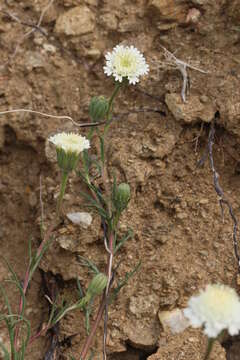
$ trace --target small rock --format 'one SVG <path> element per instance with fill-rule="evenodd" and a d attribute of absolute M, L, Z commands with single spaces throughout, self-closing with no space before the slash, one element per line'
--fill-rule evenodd
<path fill-rule="evenodd" d="M 166 31 L 171 29 L 177 26 L 177 23 L 173 22 L 159 22 L 157 25 L 158 30 L 162 31 Z"/>
<path fill-rule="evenodd" d="M 186 10 L 187 12 L 186 5 L 182 2 L 180 3 L 179 1 L 175 0 L 150 0 L 149 3 L 149 8 L 153 10 L 154 12 L 158 12 L 158 15 L 163 19 L 168 21 L 172 21 L 174 20 L 180 23 L 181 23 L 185 22 Z"/>
<path fill-rule="evenodd" d="M 215 112 L 215 107 L 211 104 L 205 104 L 201 103 L 199 97 L 195 95 L 190 96 L 187 102 L 184 104 L 180 95 L 175 93 L 166 94 L 165 101 L 169 109 L 177 121 L 182 121 L 186 123 L 195 123 L 200 120 L 209 123 L 214 118 Z"/>
<path fill-rule="evenodd" d="M 57 19 L 55 28 L 55 32 L 59 33 L 63 33 L 67 35 L 81 35 L 93 32 L 95 25 L 94 21 L 95 19 L 94 13 L 85 5 L 81 5 L 73 8 L 63 14 Z"/>
<path fill-rule="evenodd" d="M 197 23 L 201 15 L 201 13 L 198 9 L 194 8 L 191 8 L 188 12 L 186 19 L 186 23 L 190 23 L 195 24 Z"/>
<path fill-rule="evenodd" d="M 73 223 L 77 225 L 81 225 L 84 229 L 87 229 L 91 224 L 93 219 L 92 218 L 91 214 L 90 214 L 86 212 L 76 212 L 74 213 L 69 213 L 66 215 L 69 220 Z"/>
<path fill-rule="evenodd" d="M 28 51 L 27 51 L 25 56 L 25 60 L 24 62 L 26 67 L 28 71 L 31 71 L 36 68 L 43 68 L 46 64 L 44 56 L 38 52 Z"/>
<path fill-rule="evenodd" d="M 95 48 L 90 48 L 92 49 L 87 49 L 86 52 L 86 56 L 90 58 L 95 60 L 95 61 L 99 59 L 101 56 L 101 51 L 99 49 Z"/>
<path fill-rule="evenodd" d="M 184 316 L 183 311 L 177 308 L 170 311 L 160 311 L 158 314 L 159 320 L 163 327 L 164 331 L 166 331 L 169 329 L 174 335 L 174 333 L 178 333 L 183 331 L 189 326 L 189 322 L 188 321 Z"/>
<path fill-rule="evenodd" d="M 75 242 L 73 237 L 68 235 L 63 235 L 59 237 L 56 240 L 57 242 L 60 246 L 62 248 L 65 250 L 72 251 L 74 251 L 75 247 Z"/>
<path fill-rule="evenodd" d="M 178 300 L 179 299 L 179 295 L 177 291 L 172 290 L 167 294 L 162 294 L 159 299 L 159 303 L 161 307 L 166 306 L 174 306 Z"/>
<path fill-rule="evenodd" d="M 156 316 L 159 305 L 159 299 L 157 295 L 153 294 L 152 294 L 150 295 L 136 296 L 138 297 L 132 296 L 130 299 L 129 307 L 129 311 L 133 314 L 138 318 L 140 318 L 144 315 Z"/>
<path fill-rule="evenodd" d="M 101 24 L 106 28 L 110 30 L 116 30 L 118 26 L 118 20 L 116 16 L 114 14 L 110 13 L 104 13 L 106 14 L 102 14 L 99 19 Z"/>
<path fill-rule="evenodd" d="M 125 324 L 124 331 L 124 332 L 128 339 L 128 341 L 133 347 L 137 349 L 141 349 L 149 351 L 154 350 L 154 347 L 155 349 L 158 338 L 158 330 L 157 326 L 156 321 L 149 324 L 148 324 L 141 319 L 139 320 L 130 322 Z"/>
<path fill-rule="evenodd" d="M 118 31 L 122 33 L 127 32 L 129 32 L 136 31 L 138 26 L 135 16 L 132 15 L 122 19 L 121 20 L 119 23 L 118 27 Z"/>
<path fill-rule="evenodd" d="M 184 212 L 180 211 L 180 212 L 176 214 L 176 216 L 179 220 L 183 220 L 188 218 L 188 214 Z"/>
<path fill-rule="evenodd" d="M 199 200 L 199 204 L 204 205 L 208 204 L 209 202 L 209 200 L 207 199 L 203 199 L 205 198 Z"/>
<path fill-rule="evenodd" d="M 160 234 L 156 234 L 156 238 L 155 238 L 157 242 L 158 242 L 163 245 L 164 244 L 169 240 L 169 236 L 165 234 L 162 234 L 158 233 Z"/>
<path fill-rule="evenodd" d="M 204 104 L 209 102 L 209 100 L 208 96 L 204 95 L 201 95 L 200 97 L 200 101 Z"/>
<path fill-rule="evenodd" d="M 55 46 L 51 44 L 47 43 L 45 43 L 44 45 L 43 43 L 43 47 L 45 51 L 53 54 L 56 53 L 56 49 L 57 50 Z"/>
<path fill-rule="evenodd" d="M 208 251 L 206 250 L 200 250 L 199 249 L 198 254 L 204 257 L 208 257 L 209 255 Z"/>

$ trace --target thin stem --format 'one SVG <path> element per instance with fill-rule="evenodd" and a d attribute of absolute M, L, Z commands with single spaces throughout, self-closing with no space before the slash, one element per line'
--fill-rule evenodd
<path fill-rule="evenodd" d="M 40 255 L 44 247 L 44 246 L 48 241 L 52 233 L 52 232 L 57 225 L 57 221 L 56 223 L 55 219 L 49 227 L 38 249 L 37 250 L 36 257 L 37 259 Z M 25 297 L 28 287 L 29 283 L 33 273 L 30 273 L 31 262 L 28 266 L 28 267 L 25 274 L 23 288 L 23 293 Z M 15 331 L 14 342 L 15 346 L 15 350 L 17 348 L 19 332 L 20 329 L 19 326 L 17 326 Z M 24 315 L 22 314 L 23 306 L 23 297 L 21 297 L 19 305 L 18 314 L 20 315 Z"/>
<path fill-rule="evenodd" d="M 106 123 L 104 130 L 104 137 L 107 133 L 110 125 L 110 117 L 113 104 L 113 102 L 118 93 L 120 89 L 122 84 L 118 82 L 117 82 L 115 86 L 115 88 L 113 92 L 109 101 L 108 109 L 106 117 L 107 120 Z"/>
<path fill-rule="evenodd" d="M 213 345 L 216 339 L 214 338 L 208 338 L 208 342 L 207 349 L 205 355 L 204 360 L 207 360 L 208 359 L 213 347 Z"/>
<path fill-rule="evenodd" d="M 65 193 L 67 182 L 69 174 L 68 172 L 64 172 L 63 170 L 62 174 L 62 178 L 61 183 L 60 193 L 58 198 L 56 214 L 57 218 L 59 218 L 61 208 L 63 197 Z"/>
<path fill-rule="evenodd" d="M 89 349 L 91 345 L 92 341 L 97 329 L 102 317 L 105 307 L 106 301 L 105 297 L 105 293 L 104 292 L 98 311 L 96 318 L 92 327 L 91 331 L 84 344 L 82 351 L 80 355 L 80 360 L 85 360 Z"/>
<path fill-rule="evenodd" d="M 110 234 L 109 239 L 108 249 L 109 249 L 108 269 L 108 280 L 105 292 L 106 303 L 105 306 L 105 315 L 104 328 L 103 347 L 103 354 L 105 360 L 106 358 L 106 348 L 107 332 L 108 312 L 108 302 L 110 287 L 111 286 L 112 274 L 113 261 L 114 253 L 114 240 L 115 236 L 113 230 Z"/>

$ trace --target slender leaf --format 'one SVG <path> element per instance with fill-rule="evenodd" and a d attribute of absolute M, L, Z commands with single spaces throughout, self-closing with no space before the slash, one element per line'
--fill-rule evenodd
<path fill-rule="evenodd" d="M 104 137 L 100 136 L 99 135 L 100 145 L 100 154 L 102 163 L 104 164 L 105 159 L 104 148 Z"/>
<path fill-rule="evenodd" d="M 141 265 L 141 261 L 139 261 L 137 265 L 136 265 L 132 271 L 126 273 L 124 279 L 123 279 L 117 283 L 119 284 L 117 286 L 114 290 L 113 288 L 113 293 L 110 299 L 110 303 L 111 302 L 114 300 L 121 289 L 121 288 L 125 286 L 129 280 L 139 269 Z"/>
<path fill-rule="evenodd" d="M 81 192 L 81 195 L 85 197 L 89 202 L 89 203 L 85 205 L 90 208 L 94 208 L 100 215 L 102 217 L 106 219 L 107 220 L 109 220 L 108 214 L 107 213 L 93 198 L 89 195 L 85 193 Z"/>
<path fill-rule="evenodd" d="M 7 307 L 8 313 L 8 315 L 12 315 L 12 311 L 10 303 L 6 292 L 3 286 L 0 283 L 0 291 L 4 299 L 4 301 Z"/>
<path fill-rule="evenodd" d="M 91 314 L 93 309 L 94 297 L 92 297 L 89 302 L 89 304 L 85 308 L 84 313 L 85 311 L 85 324 L 87 335 L 91 334 L 90 333 L 90 320 L 89 322 L 90 316 Z"/>
<path fill-rule="evenodd" d="M 77 278 L 77 287 L 80 299 L 81 299 L 85 296 L 84 295 L 80 282 L 78 276 Z"/>
<path fill-rule="evenodd" d="M 15 272 L 8 261 L 8 260 L 3 257 L 2 258 L 6 265 L 9 271 L 12 275 L 14 280 L 20 284 L 21 284 L 16 273 Z"/>
<path fill-rule="evenodd" d="M 29 281 L 30 281 L 41 260 L 43 256 L 49 247 L 53 239 L 50 239 L 45 245 L 42 250 L 39 256 L 37 258 L 36 253 L 34 256 L 32 260 L 32 262 L 30 266 L 29 275 Z"/>
<path fill-rule="evenodd" d="M 18 289 L 20 293 L 20 295 L 22 299 L 22 311 L 20 315 L 21 316 L 23 316 L 25 308 L 25 295 L 23 291 L 22 285 L 20 284 L 15 280 L 4 280 L 7 282 L 14 284 Z"/>
<path fill-rule="evenodd" d="M 97 267 L 94 263 L 89 260 L 85 258 L 80 255 L 77 255 L 78 260 L 81 264 L 81 265 L 89 268 L 91 272 L 95 273 L 93 274 L 98 274 L 99 272 L 98 268 Z"/>
<path fill-rule="evenodd" d="M 120 241 L 118 241 L 116 246 L 114 252 L 115 253 L 121 248 L 128 239 L 132 238 L 134 234 L 132 230 L 133 229 L 129 229 L 127 233 L 122 237 Z"/>

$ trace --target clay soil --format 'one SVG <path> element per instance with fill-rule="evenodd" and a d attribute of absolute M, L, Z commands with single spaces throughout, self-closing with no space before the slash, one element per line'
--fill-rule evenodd
<path fill-rule="evenodd" d="M 234 211 L 236 219 L 240 220 L 240 92 L 239 88 L 240 56 L 240 4 L 239 0 L 168 0 L 120 0 L 116 2 L 108 0 L 56 0 L 50 3 L 46 0 L 1 0 L 0 8 L 0 111 L 25 108 L 56 115 L 69 115 L 78 123 L 88 122 L 88 104 L 93 95 L 111 95 L 114 81 L 103 74 L 104 55 L 118 43 L 133 44 L 143 52 L 150 67 L 150 73 L 138 85 L 126 87 L 119 97 L 114 110 L 116 118 L 108 136 L 107 160 L 109 180 L 115 174 L 118 182 L 127 181 L 131 187 L 131 201 L 120 225 L 121 232 L 131 227 L 135 235 L 121 251 L 117 261 L 122 260 L 117 276 L 122 277 L 141 260 L 141 268 L 123 289 L 110 309 L 107 348 L 109 359 L 190 360 L 201 359 L 206 345 L 206 339 L 199 330 L 186 329 L 183 333 L 173 334 L 162 326 L 158 316 L 162 311 L 185 307 L 189 297 L 207 284 L 219 282 L 233 286 L 239 293 L 238 268 L 232 241 L 233 223 L 227 208 L 224 209 L 224 222 L 213 182 L 213 176 L 208 159 L 198 168 L 198 162 L 206 152 L 211 121 L 215 118 L 215 130 L 213 157 L 221 186 Z M 49 118 L 28 113 L 0 114 L 0 252 L 12 265 L 21 280 L 27 267 L 27 253 L 29 238 L 36 247 L 40 240 L 39 218 L 41 213 L 40 188 L 45 223 L 48 224 L 53 216 L 60 178 L 53 151 L 46 142 L 48 136 L 60 130 L 79 131 L 70 120 Z M 70 301 L 77 299 L 76 280 L 78 276 L 84 288 L 91 277 L 81 264 L 79 255 L 89 257 L 102 271 L 107 258 L 104 248 L 100 221 L 93 212 L 93 223 L 89 229 L 81 229 L 65 219 L 55 233 L 55 240 L 34 278 L 28 293 L 26 314 L 36 332 L 47 319 L 48 305 L 45 295 L 59 294 L 60 298 Z M 77 312 L 66 317 L 55 331 L 39 339 L 29 348 L 26 360 L 68 359 L 71 354 L 78 359 L 86 335 L 83 313 Z M 73 174 L 67 187 L 63 212 L 87 211 L 80 193 L 82 185 L 78 177 Z M 190 84 L 185 105 L 181 99 L 182 73 L 166 59 L 162 45 L 178 58 L 206 72 L 188 69 Z M 212 359 L 227 359 L 234 360 L 239 358 L 239 338 L 225 338 L 222 344 L 217 343 Z M 102 323 L 93 344 L 94 359 L 102 359 Z M 18 308 L 17 290 L 6 285 L 12 306 Z M 4 281 L 10 274 L 2 261 L 0 267 L 0 280 Z M 0 338 L 8 346 L 6 329 L 1 323 Z M 68 19 L 81 9 L 82 18 L 73 25 L 74 20 Z M 30 25 L 37 23 L 45 8 L 41 24 L 36 29 Z M 98 139 L 94 139 L 91 151 L 96 152 Z"/>

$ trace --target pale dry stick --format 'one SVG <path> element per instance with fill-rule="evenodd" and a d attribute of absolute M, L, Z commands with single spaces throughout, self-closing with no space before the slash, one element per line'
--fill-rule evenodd
<path fill-rule="evenodd" d="M 223 222 L 224 218 L 223 206 L 226 205 L 233 223 L 233 239 L 234 251 L 237 262 L 238 268 L 238 274 L 240 274 L 240 257 L 239 253 L 237 236 L 238 228 L 238 222 L 231 204 L 225 196 L 224 192 L 219 182 L 219 175 L 215 168 L 213 156 L 213 150 L 215 131 L 215 119 L 211 121 L 211 126 L 208 138 L 208 142 L 206 151 L 203 156 L 200 160 L 197 165 L 202 167 L 208 155 L 209 158 L 211 170 L 213 174 L 213 179 L 214 187 L 218 197 L 219 203 L 221 210 Z"/>
<path fill-rule="evenodd" d="M 18 23 L 24 26 L 30 27 L 35 29 L 41 33 L 42 35 L 47 36 L 47 32 L 43 29 L 34 24 L 29 23 L 20 19 L 14 14 L 10 13 L 7 11 L 0 8 L 0 12 L 4 14 Z"/>
<path fill-rule="evenodd" d="M 16 55 L 23 41 L 38 29 L 38 31 L 40 27 L 44 16 L 46 12 L 52 4 L 53 4 L 54 0 L 50 0 L 48 4 L 46 6 L 42 11 L 39 18 L 38 22 L 36 26 L 33 25 L 33 28 L 26 33 L 21 37 L 17 43 L 17 44 L 13 53 L 10 57 L 10 59 L 2 65 L 4 67 L 10 63 Z M 15 19 L 16 21 L 16 16 Z"/>
<path fill-rule="evenodd" d="M 191 65 L 179 59 L 172 53 L 163 46 L 161 44 L 160 46 L 164 51 L 165 58 L 167 59 L 169 65 L 175 66 L 181 73 L 183 78 L 183 83 L 181 93 L 181 95 L 183 102 L 186 102 L 186 93 L 189 82 L 189 76 L 188 78 L 187 68 L 189 68 L 205 74 L 209 73 L 208 72 L 197 67 Z"/>
<path fill-rule="evenodd" d="M 40 115 L 44 117 L 54 118 L 57 119 L 70 120 L 73 124 L 74 126 L 82 128 L 89 127 L 93 127 L 106 124 L 106 121 L 87 123 L 77 123 L 72 117 L 65 115 L 54 115 L 37 111 L 29 109 L 14 109 L 12 110 L 0 111 L 0 115 L 22 112 L 35 114 Z M 132 112 L 134 113 L 147 112 L 154 112 L 162 114 L 165 114 L 159 109 L 152 109 L 146 108 L 148 109 L 144 109 L 132 110 L 132 111 L 120 114 L 120 117 L 127 115 Z M 119 118 L 114 118 L 114 120 L 118 119 Z"/>
<path fill-rule="evenodd" d="M 105 120 L 104 122 L 100 122 L 85 124 L 80 124 L 76 122 L 72 119 L 72 117 L 64 115 L 54 115 L 28 109 L 14 109 L 12 110 L 2 111 L 1 110 L 0 115 L 2 115 L 10 113 L 14 113 L 23 112 L 37 114 L 42 116 L 51 118 L 60 119 L 70 120 L 75 126 L 80 127 L 89 127 L 96 126 L 100 125 L 105 124 Z"/>

